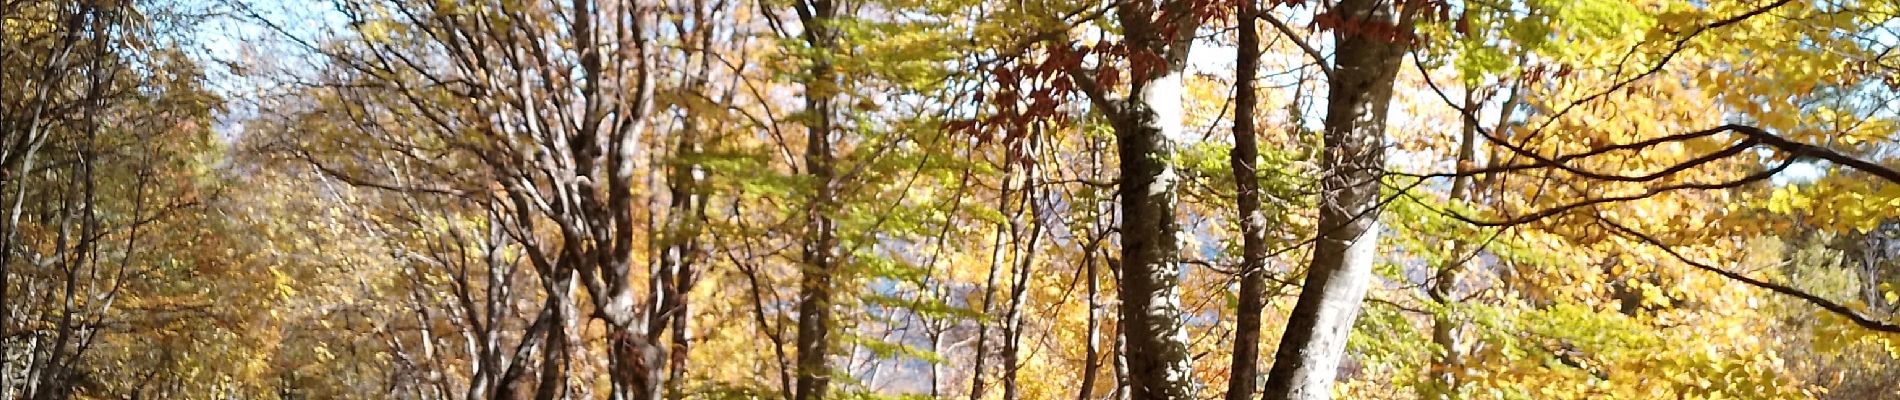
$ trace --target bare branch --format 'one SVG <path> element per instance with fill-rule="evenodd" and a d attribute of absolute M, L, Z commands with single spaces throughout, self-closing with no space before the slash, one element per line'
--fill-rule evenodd
<path fill-rule="evenodd" d="M 1870 330 L 1891 333 L 1900 333 L 1900 325 L 1875 319 L 1845 305 L 1790 286 L 1754 278 L 1692 259 L 1679 252 L 1669 245 L 1653 237 L 1611 220 L 1598 216 L 1597 221 L 1604 225 L 1661 250 L 1682 262 L 1695 268 L 1713 273 L 1738 282 L 1798 299 L 1827 311 L 1846 318 L 1857 325 Z"/>
<path fill-rule="evenodd" d="M 1258 14 L 1258 18 L 1267 22 L 1278 31 L 1301 49 L 1303 53 L 1312 58 L 1314 63 L 1325 76 L 1330 79 L 1333 75 L 1332 69 L 1326 61 L 1326 57 L 1283 21 L 1269 13 L 1263 12 Z"/>

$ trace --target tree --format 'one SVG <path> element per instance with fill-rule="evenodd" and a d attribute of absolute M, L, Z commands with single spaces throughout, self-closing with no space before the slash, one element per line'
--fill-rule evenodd
<path fill-rule="evenodd" d="M 815 400 L 825 398 L 832 375 L 827 361 L 834 323 L 833 312 L 834 278 L 840 271 L 836 268 L 838 247 L 833 217 L 835 196 L 832 143 L 833 94 L 839 86 L 829 52 L 836 44 L 836 35 L 830 25 L 836 23 L 837 6 L 832 0 L 818 0 L 796 6 L 806 45 L 819 51 L 810 61 L 803 84 L 807 125 L 804 168 L 815 188 L 806 207 L 806 228 L 801 257 L 806 266 L 801 273 L 797 344 L 798 380 L 793 400 Z"/>
<path fill-rule="evenodd" d="M 334 3 L 356 31 L 355 42 L 335 49 L 316 48 L 338 65 L 338 77 L 323 88 L 363 106 L 340 108 L 378 123 L 360 127 L 340 126 L 340 134 L 368 139 L 377 145 L 358 155 L 421 161 L 429 181 L 447 183 L 446 188 L 389 181 L 397 171 L 354 171 L 337 167 L 321 153 L 299 148 L 320 171 L 351 184 L 403 192 L 476 199 L 494 204 L 496 218 L 519 243 L 544 282 L 555 327 L 547 331 L 549 353 L 537 397 L 555 396 L 563 374 L 552 364 L 574 355 L 560 343 L 569 330 L 579 328 L 570 279 L 586 290 L 589 316 L 605 322 L 612 398 L 658 399 L 666 363 L 659 336 L 678 309 L 641 305 L 660 302 L 662 289 L 642 296 L 634 279 L 637 226 L 632 188 L 639 184 L 637 152 L 651 122 L 656 88 L 651 5 L 634 2 L 581 1 L 563 5 L 486 4 L 479 6 L 346 1 Z M 416 151 L 441 146 L 456 157 L 435 163 L 417 159 Z M 556 35 L 558 46 L 544 47 L 546 35 Z M 419 118 L 420 126 L 400 125 L 403 118 Z"/>
<path fill-rule="evenodd" d="M 1179 228 L 1175 213 L 1178 176 L 1172 158 L 1183 136 L 1182 93 L 1188 53 L 1202 17 L 1193 12 L 1193 3 L 1185 0 L 1124 2 L 1115 7 L 1129 57 L 1126 99 L 1116 99 L 1089 76 L 1072 69 L 1069 75 L 1106 117 L 1115 131 L 1120 171 L 1118 195 L 1121 205 L 1122 270 L 1119 275 L 1121 327 L 1126 341 L 1130 399 L 1192 399 L 1197 389 L 1190 378 L 1191 370 L 1180 291 Z"/>
<path fill-rule="evenodd" d="M 1258 374 L 1258 348 L 1260 341 L 1260 320 L 1267 301 L 1265 269 L 1268 249 L 1265 234 L 1266 215 L 1262 215 L 1258 163 L 1259 153 L 1254 119 L 1258 100 L 1254 88 L 1260 55 L 1258 25 L 1259 11 L 1254 0 L 1241 0 L 1237 7 L 1238 34 L 1233 127 L 1234 147 L 1231 153 L 1231 162 L 1236 184 L 1237 215 L 1240 222 L 1243 245 L 1239 267 L 1240 281 L 1232 362 L 1229 374 L 1229 386 L 1225 400 L 1248 400 L 1252 398 Z"/>
<path fill-rule="evenodd" d="M 1229 400 L 1256 396 L 1262 348 L 1275 348 L 1265 398 L 1830 398 L 1881 396 L 1900 345 L 1887 252 L 1900 185 L 1893 163 L 1895 6 L 1881 2 L 1586 0 L 1487 3 L 1357 0 L 1310 5 L 1283 2 L 892 0 L 855 1 L 585 0 L 555 2 L 334 0 L 317 7 L 251 2 L 0 2 L 0 76 L 17 82 L 0 94 L 0 354 L 0 398 L 754 398 L 1187 399 L 1223 385 Z"/>
<path fill-rule="evenodd" d="M 1413 39 L 1411 26 L 1422 4 L 1373 1 L 1341 1 L 1320 17 L 1336 23 L 1334 37 L 1339 46 L 1328 74 L 1328 99 L 1324 129 L 1325 147 L 1321 168 L 1329 172 L 1322 180 L 1318 239 L 1299 299 L 1292 312 L 1268 377 L 1266 396 L 1270 399 L 1328 399 L 1344 349 L 1372 276 L 1372 264 L 1377 254 L 1380 175 L 1384 162 L 1384 134 L 1387 112 L 1400 62 Z"/>

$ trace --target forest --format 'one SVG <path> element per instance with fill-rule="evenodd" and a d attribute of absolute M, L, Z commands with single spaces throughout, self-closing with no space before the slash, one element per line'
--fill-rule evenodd
<path fill-rule="evenodd" d="M 1900 1 L 1878 0 L 0 0 L 0 399 L 1227 400 L 1414 399 L 1900 399 Z"/>

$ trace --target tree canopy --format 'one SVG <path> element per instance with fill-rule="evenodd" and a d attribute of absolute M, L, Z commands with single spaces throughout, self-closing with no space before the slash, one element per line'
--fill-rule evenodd
<path fill-rule="evenodd" d="M 1301 399 L 1868 399 L 1900 396 L 1900 3 L 1882 0 L 565 0 L 82 0 L 0 1 L 0 399 L 867 399 L 1072 400 Z"/>

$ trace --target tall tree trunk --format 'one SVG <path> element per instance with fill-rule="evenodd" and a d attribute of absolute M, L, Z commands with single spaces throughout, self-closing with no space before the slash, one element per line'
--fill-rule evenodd
<path fill-rule="evenodd" d="M 1399 62 L 1406 53 L 1404 28 L 1410 21 L 1397 15 L 1393 2 L 1386 0 L 1343 0 L 1329 11 L 1349 25 L 1335 30 L 1336 57 L 1329 81 L 1329 98 L 1325 123 L 1322 189 L 1317 244 L 1300 297 L 1291 314 L 1268 379 L 1265 396 L 1268 400 L 1329 398 L 1348 339 L 1372 276 L 1371 266 L 1376 257 L 1380 179 L 1384 161 L 1383 138 L 1386 115 Z"/>
<path fill-rule="evenodd" d="M 692 338 L 689 321 L 692 312 L 690 293 L 698 278 L 697 266 L 702 253 L 697 236 L 704 219 L 704 198 L 698 188 L 698 178 L 704 172 L 695 164 L 687 168 L 690 172 L 683 174 L 689 180 L 684 191 L 676 191 L 675 196 L 686 196 L 687 200 L 677 202 L 676 211 L 690 214 L 682 229 L 675 231 L 681 236 L 667 257 L 677 257 L 673 262 L 673 274 L 668 294 L 672 299 L 672 303 L 664 315 L 671 332 L 667 371 L 667 398 L 673 400 L 683 399 L 686 394 L 685 381 Z M 699 152 L 695 143 L 693 153 Z"/>
<path fill-rule="evenodd" d="M 993 311 L 999 277 L 1007 265 L 1008 243 L 1016 238 L 1014 217 L 1009 214 L 1010 202 L 1014 187 L 1011 176 L 1016 163 L 1005 161 L 1001 173 L 1000 191 L 997 200 L 997 212 L 1005 217 L 995 223 L 989 266 L 984 284 L 980 307 L 983 314 L 987 315 Z M 989 355 L 990 322 L 985 318 L 978 318 L 970 388 L 969 395 L 970 400 L 981 400 L 985 395 L 987 388 L 984 376 Z"/>
<path fill-rule="evenodd" d="M 832 129 L 833 95 L 838 89 L 833 65 L 828 58 L 835 44 L 831 26 L 837 8 L 832 0 L 812 0 L 798 8 L 806 42 L 822 53 L 812 59 L 804 89 L 808 122 L 805 155 L 806 172 L 817 187 L 806 211 L 806 236 L 801 255 L 805 263 L 801 279 L 796 345 L 797 384 L 794 400 L 815 400 L 825 397 L 830 380 L 827 360 L 833 325 L 833 296 L 837 240 L 831 212 L 835 198 L 830 134 Z"/>
<path fill-rule="evenodd" d="M 1042 234 L 1043 224 L 1039 214 L 1038 193 L 1038 169 L 1035 161 L 1029 161 L 1024 169 L 1023 186 L 1023 199 L 1018 207 L 1020 215 L 1027 215 L 1030 220 L 1028 241 L 1015 250 L 1017 257 L 1009 302 L 1005 312 L 1003 381 L 1005 400 L 1020 400 L 1018 373 L 1021 367 L 1021 337 L 1023 329 L 1022 311 L 1039 240 Z M 1032 136 L 1025 139 L 1023 155 L 1032 160 L 1039 154 L 1040 147 L 1036 145 L 1038 138 Z"/>
<path fill-rule="evenodd" d="M 1099 256 L 1100 247 L 1108 225 L 1102 218 L 1108 212 L 1104 209 L 1110 202 L 1105 199 L 1096 199 L 1095 203 L 1090 205 L 1088 216 L 1088 229 L 1091 235 L 1082 252 L 1085 278 L 1087 311 L 1084 362 L 1079 388 L 1076 400 L 1092 400 L 1094 396 L 1094 387 L 1102 364 L 1100 347 L 1102 326 L 1102 306 L 1099 295 L 1100 291 Z M 1097 142 L 1090 142 L 1089 147 L 1089 163 L 1091 175 L 1098 176 L 1103 174 L 1103 150 Z"/>
<path fill-rule="evenodd" d="M 1455 399 L 1461 384 L 1456 371 L 1462 361 L 1462 345 L 1459 341 L 1463 322 L 1457 319 L 1449 308 L 1455 300 L 1456 283 L 1464 261 L 1464 253 L 1469 250 L 1465 242 L 1456 238 L 1449 238 L 1453 243 L 1444 263 L 1439 266 L 1428 289 L 1428 297 L 1441 306 L 1441 311 L 1433 315 L 1432 330 L 1432 340 L 1438 351 L 1434 355 L 1428 372 L 1432 380 L 1424 386 L 1426 399 Z M 1464 169 L 1475 157 L 1477 122 L 1465 118 L 1461 128 L 1460 142 L 1456 157 L 1455 168 Z M 1468 201 L 1472 180 L 1470 176 L 1461 175 L 1454 177 L 1448 198 L 1452 203 Z M 1463 96 L 1463 109 L 1475 113 L 1475 91 L 1468 88 Z"/>
<path fill-rule="evenodd" d="M 1123 329 L 1127 338 L 1132 400 L 1193 398 L 1190 357 L 1181 302 L 1178 225 L 1175 217 L 1177 174 L 1170 162 L 1181 130 L 1182 69 L 1177 65 L 1159 72 L 1166 75 L 1137 85 L 1134 98 L 1128 103 L 1130 108 L 1116 125 L 1122 177 L 1119 197 L 1122 202 L 1123 273 L 1121 277 Z"/>
<path fill-rule="evenodd" d="M 668 400 L 679 400 L 687 397 L 685 383 L 693 338 L 689 321 L 692 315 L 691 293 L 699 278 L 698 267 L 707 256 L 705 246 L 701 239 L 706 220 L 707 196 L 705 182 L 707 170 L 699 159 L 705 152 L 706 132 L 697 113 L 689 111 L 682 123 L 682 132 L 674 147 L 676 155 L 668 181 L 672 203 L 668 216 L 672 218 L 667 242 L 671 247 L 666 254 L 672 279 L 669 296 L 674 301 L 671 310 L 671 344 L 668 369 Z M 718 6 L 709 6 L 707 0 L 695 0 L 691 2 L 692 24 L 690 30 L 686 21 L 674 20 L 680 36 L 694 36 L 696 54 L 697 68 L 687 80 L 686 90 L 696 92 L 708 90 L 718 57 L 714 43 L 715 23 L 726 10 Z M 728 87 L 724 97 L 729 100 L 735 87 Z"/>
<path fill-rule="evenodd" d="M 26 115 L 18 117 L 24 122 L 8 120 L 5 124 L 0 150 L 0 190 L 14 182 L 16 193 L 7 206 L 6 219 L 0 223 L 0 332 L 7 332 L 12 320 L 13 301 L 23 296 L 9 296 L 7 292 L 11 284 L 11 267 L 19 234 L 21 216 L 28 191 L 28 175 L 35 169 L 36 155 L 47 139 L 47 125 L 53 118 L 46 113 L 57 106 L 53 94 L 59 93 L 60 85 L 74 69 L 68 64 L 83 36 L 88 15 L 98 18 L 96 9 L 81 2 L 69 10 L 62 6 L 56 15 L 63 21 L 60 45 L 51 51 L 47 65 L 38 72 L 38 85 L 32 87 L 32 98 L 23 107 Z M 0 370 L 0 391 L 11 391 L 14 386 L 10 382 L 14 376 Z M 10 14 L 0 15 L 10 20 L 23 14 Z M 80 57 L 104 57 L 99 54 L 81 54 Z"/>
<path fill-rule="evenodd" d="M 1431 369 L 1435 383 L 1425 387 L 1438 392 L 1425 394 L 1427 399 L 1457 399 L 1462 385 L 1461 377 L 1458 371 L 1464 361 L 1464 350 L 1470 348 L 1472 344 L 1462 342 L 1462 331 L 1466 323 L 1448 311 L 1434 316 L 1432 338 L 1443 353 L 1436 354 Z M 1435 276 L 1428 294 L 1434 301 L 1447 305 L 1456 302 L 1456 282 L 1473 250 L 1467 242 L 1454 238 L 1451 256 Z M 1465 117 L 1461 126 L 1460 141 L 1454 168 L 1461 170 L 1483 169 L 1485 161 L 1476 157 L 1480 121 Z M 1453 179 L 1448 198 L 1451 202 L 1472 202 L 1477 198 L 1472 192 L 1484 182 L 1462 174 Z M 1522 100 L 1520 87 L 1511 87 L 1502 104 L 1496 125 L 1498 134 L 1507 136 L 1510 128 L 1508 122 Z M 1475 113 L 1485 100 L 1479 100 L 1475 89 L 1467 89 L 1463 101 L 1463 111 Z M 1516 58 L 1520 64 L 1526 62 L 1524 53 L 1519 53 Z"/>
<path fill-rule="evenodd" d="M 1121 328 L 1125 341 L 1131 400 L 1164 400 L 1191 399 L 1195 394 L 1180 288 L 1179 225 L 1175 218 L 1177 174 L 1171 160 L 1183 133 L 1183 79 L 1188 53 L 1198 21 L 1190 2 L 1175 0 L 1156 3 L 1134 1 L 1121 3 L 1117 10 L 1132 53 L 1130 98 L 1123 102 L 1096 101 L 1113 105 L 1111 120 L 1117 139 L 1121 178 L 1118 194 L 1122 207 L 1122 270 L 1120 274 Z"/>
<path fill-rule="evenodd" d="M 1265 217 L 1261 212 L 1258 173 L 1258 149 L 1254 118 L 1257 102 L 1254 85 L 1259 59 L 1258 10 L 1254 0 L 1240 0 L 1237 13 L 1238 39 L 1233 125 L 1234 146 L 1230 161 L 1236 182 L 1236 199 L 1242 238 L 1242 261 L 1239 269 L 1240 281 L 1229 384 L 1225 400 L 1251 400 L 1258 376 L 1258 357 L 1262 313 L 1266 303 L 1265 263 L 1268 251 L 1265 241 Z"/>
<path fill-rule="evenodd" d="M 1099 290 L 1095 250 L 1095 245 L 1091 244 L 1083 253 L 1085 274 L 1086 298 L 1088 310 L 1086 325 L 1084 356 L 1084 363 L 1076 400 L 1091 400 L 1094 396 L 1093 391 L 1101 365 L 1099 340 L 1101 335 L 1098 294 Z"/>

